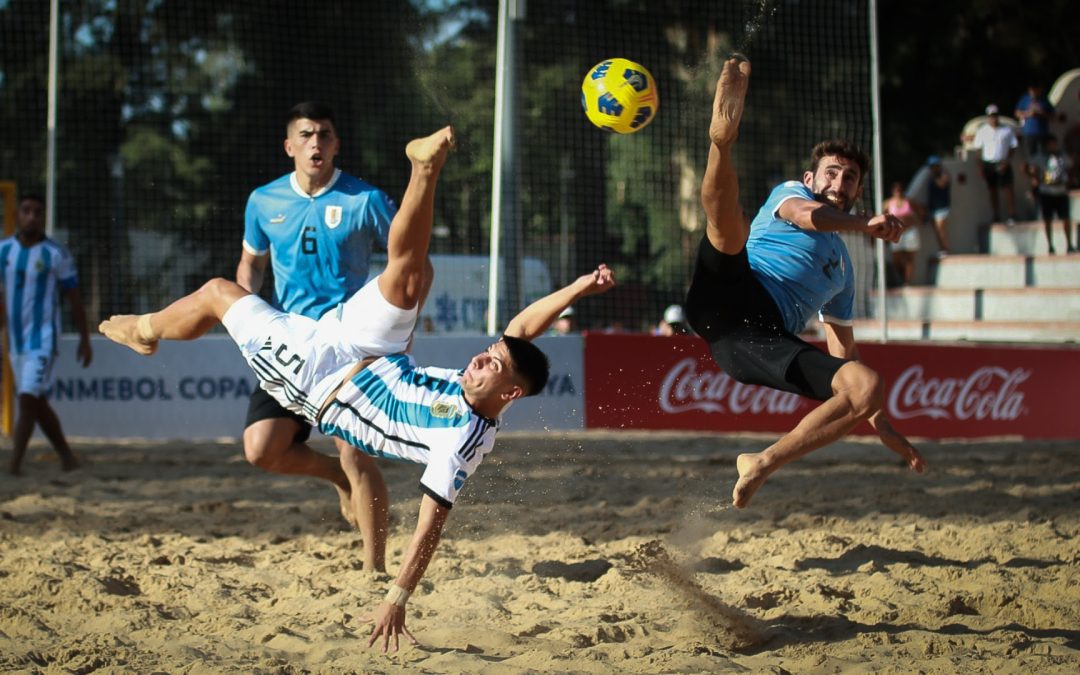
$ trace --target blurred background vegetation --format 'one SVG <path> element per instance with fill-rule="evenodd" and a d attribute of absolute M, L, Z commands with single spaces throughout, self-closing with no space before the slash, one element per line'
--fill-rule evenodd
<path fill-rule="evenodd" d="M 392 0 L 297 2 L 238 0 L 61 0 L 56 222 L 59 236 L 77 255 L 91 317 L 150 309 L 216 275 L 232 277 L 239 257 L 245 199 L 252 189 L 292 169 L 282 149 L 284 111 L 303 99 L 324 99 L 336 109 L 343 146 L 337 165 L 400 198 L 408 173 L 401 151 L 407 140 L 452 121 L 462 143 L 440 186 L 434 253 L 487 254 L 490 226 L 497 0 Z M 744 208 L 753 214 L 776 181 L 800 176 L 812 143 L 828 136 L 847 136 L 871 148 L 868 4 L 861 0 L 746 0 L 739 2 L 600 0 L 528 0 L 521 32 L 520 254 L 541 258 L 559 284 L 603 261 L 616 265 L 623 283 L 616 298 L 583 317 L 585 326 L 645 327 L 682 295 L 704 222 L 696 197 L 707 146 L 706 128 L 718 64 L 732 49 L 744 50 L 755 64 L 749 107 L 737 154 Z M 951 154 L 963 124 L 993 101 L 1009 112 L 1029 81 L 1050 85 L 1065 70 L 1080 65 L 1080 2 L 1048 0 L 1031 5 L 1000 0 L 878 3 L 884 180 L 906 180 L 930 154 Z M 43 0 L 0 0 L 0 179 L 17 180 L 21 191 L 44 192 L 49 3 Z M 654 124 L 634 136 L 616 137 L 589 126 L 578 105 L 581 79 L 590 66 L 613 55 L 645 63 L 659 83 L 661 105 Z M 869 260 L 866 242 L 848 242 L 858 260 Z M 869 288 L 869 262 L 858 263 Z"/>

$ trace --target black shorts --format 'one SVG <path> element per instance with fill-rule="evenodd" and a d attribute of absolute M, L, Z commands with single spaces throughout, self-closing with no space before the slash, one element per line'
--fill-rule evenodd
<path fill-rule="evenodd" d="M 312 425 L 300 415 L 287 410 L 283 406 L 261 387 L 257 387 L 250 397 L 248 410 L 245 424 L 245 428 L 257 422 L 268 419 L 288 418 L 294 420 L 300 426 L 294 437 L 294 442 L 304 442 L 311 436 Z"/>
<path fill-rule="evenodd" d="M 1013 182 L 1013 172 L 1011 164 L 1006 164 L 1004 168 L 1000 167 L 999 163 L 982 161 L 983 171 L 987 184 L 990 188 L 1005 187 L 1011 187 Z"/>
<path fill-rule="evenodd" d="M 707 237 L 703 237 L 698 253 L 694 274 L 684 307 L 690 326 L 709 343 L 714 360 L 722 369 L 739 382 L 766 386 L 823 401 L 833 396 L 832 381 L 836 373 L 847 361 L 827 354 L 784 328 L 781 315 L 773 299 L 752 272 L 745 247 L 736 255 L 723 254 L 713 247 Z"/>
<path fill-rule="evenodd" d="M 1070 216 L 1070 205 L 1068 195 L 1061 195 L 1045 194 L 1039 193 L 1039 197 L 1040 209 L 1044 220 L 1052 220 L 1056 217 L 1068 223 Z"/>

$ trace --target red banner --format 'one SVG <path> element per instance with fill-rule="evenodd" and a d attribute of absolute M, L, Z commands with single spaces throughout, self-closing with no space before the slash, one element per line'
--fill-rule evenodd
<path fill-rule="evenodd" d="M 896 428 L 907 436 L 931 438 L 969 438 L 1003 436 L 1046 439 L 1080 439 L 1080 347 L 1009 347 L 994 345 L 949 346 L 929 344 L 864 344 L 859 347 L 862 360 L 880 373 L 886 381 L 886 409 Z M 737 383 L 714 364 L 705 342 L 698 338 L 619 334 L 587 334 L 585 342 L 585 379 L 586 427 L 591 428 L 788 432 L 818 402 L 773 389 Z M 858 431 L 870 434 L 869 425 Z"/>

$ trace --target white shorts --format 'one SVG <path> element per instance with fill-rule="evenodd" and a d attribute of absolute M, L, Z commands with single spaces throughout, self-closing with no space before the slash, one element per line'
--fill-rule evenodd
<path fill-rule="evenodd" d="M 417 318 L 417 309 L 405 310 L 391 305 L 379 291 L 376 276 L 344 303 L 317 320 L 276 310 L 258 296 L 247 296 L 234 303 L 222 318 L 222 322 L 258 378 L 261 386 L 286 408 L 314 422 L 323 403 L 340 383 L 347 371 L 363 358 L 401 353 L 406 350 Z"/>
<path fill-rule="evenodd" d="M 920 231 L 920 226 L 916 225 L 907 227 L 903 232 L 899 240 L 893 247 L 893 251 L 916 252 L 920 249 L 921 242 Z"/>
<path fill-rule="evenodd" d="M 42 398 L 51 392 L 52 384 L 52 373 L 55 356 L 51 350 L 33 350 L 18 354 L 12 353 L 9 356 L 13 374 L 16 395 L 29 395 Z"/>

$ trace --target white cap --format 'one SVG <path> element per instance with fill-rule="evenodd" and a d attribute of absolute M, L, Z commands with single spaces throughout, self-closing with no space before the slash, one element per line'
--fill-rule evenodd
<path fill-rule="evenodd" d="M 986 115 L 997 115 L 999 112 L 998 106 L 991 104 L 986 107 L 985 111 Z"/>
<path fill-rule="evenodd" d="M 685 315 L 682 307 L 676 303 L 666 308 L 662 319 L 667 323 L 672 324 L 681 323 L 685 323 Z"/>
<path fill-rule="evenodd" d="M 566 318 L 574 316 L 574 309 L 568 305 L 558 316 L 558 318 Z"/>

